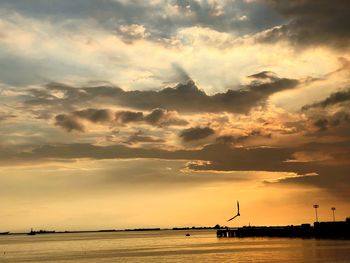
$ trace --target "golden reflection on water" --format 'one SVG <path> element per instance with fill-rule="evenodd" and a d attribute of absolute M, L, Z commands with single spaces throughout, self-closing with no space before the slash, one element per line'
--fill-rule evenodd
<path fill-rule="evenodd" d="M 0 262 L 77 262 L 350 262 L 350 240 L 328 240 L 276 238 L 216 238 L 215 231 L 211 230 L 189 230 L 191 231 L 166 231 L 132 232 L 93 233 L 71 234 L 52 234 L 31 236 L 23 235 L 12 235 L 0 237 Z M 184 236 L 188 232 L 192 235 L 188 237 Z"/>

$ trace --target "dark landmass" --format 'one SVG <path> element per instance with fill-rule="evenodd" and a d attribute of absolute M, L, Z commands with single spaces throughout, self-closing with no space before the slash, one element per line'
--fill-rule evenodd
<path fill-rule="evenodd" d="M 78 233 L 91 233 L 106 232 L 110 232 L 125 231 L 123 230 L 117 230 L 111 229 L 109 230 L 94 230 L 70 231 L 54 231 L 42 230 L 36 231 L 32 230 L 28 233 L 11 233 L 14 234 L 25 234 L 29 235 L 46 234 L 61 234 Z"/>
<path fill-rule="evenodd" d="M 217 225 L 213 227 L 194 227 L 196 226 L 190 227 L 175 227 L 171 229 L 173 230 L 199 230 L 214 229 L 225 228 L 223 227 L 216 227 L 219 225 Z"/>
<path fill-rule="evenodd" d="M 126 229 L 123 231 L 159 231 L 162 229 L 158 228 L 140 228 L 136 229 Z"/>
<path fill-rule="evenodd" d="M 322 238 L 345 239 L 350 239 L 350 218 L 348 218 L 344 221 L 330 222 L 315 222 L 313 226 L 309 224 L 281 226 L 246 226 L 232 229 L 228 228 L 224 229 L 217 229 L 217 237 L 289 237 L 312 238 Z"/>
<path fill-rule="evenodd" d="M 30 232 L 24 233 L 16 233 L 4 232 L 0 232 L 0 235 L 21 235 L 25 234 L 30 235 L 51 234 L 64 234 L 85 233 L 93 233 L 110 232 L 114 232 L 135 231 L 151 231 L 172 230 L 200 230 L 221 229 L 226 229 L 226 228 L 222 226 L 217 225 L 213 227 L 198 227 L 194 226 L 190 227 L 175 227 L 171 229 L 165 228 L 144 228 L 126 229 L 122 229 L 118 230 L 114 229 L 90 230 L 72 231 L 66 231 L 44 230 L 31 230 Z"/>

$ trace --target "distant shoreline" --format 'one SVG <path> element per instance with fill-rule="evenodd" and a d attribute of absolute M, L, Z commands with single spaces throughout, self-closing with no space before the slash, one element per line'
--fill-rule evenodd
<path fill-rule="evenodd" d="M 38 235 L 59 234 L 69 234 L 90 233 L 99 233 L 120 232 L 137 232 L 158 231 L 167 231 L 171 230 L 175 231 L 184 230 L 216 230 L 219 228 L 211 227 L 176 227 L 172 228 L 144 228 L 122 229 L 112 229 L 90 230 L 78 230 L 66 231 L 44 230 L 40 230 L 36 231 L 34 230 L 30 232 L 2 232 L 5 233 L 1 235 L 0 236 L 17 235 L 27 235 L 31 233 L 33 233 L 33 235 Z M 222 229 L 224 228 L 223 226 Z"/>

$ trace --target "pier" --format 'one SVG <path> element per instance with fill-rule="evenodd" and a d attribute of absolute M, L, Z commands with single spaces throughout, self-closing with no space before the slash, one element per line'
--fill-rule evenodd
<path fill-rule="evenodd" d="M 289 237 L 312 238 L 339 238 L 350 239 L 350 218 L 348 218 L 344 221 L 330 222 L 315 222 L 312 227 L 310 224 L 279 226 L 245 226 L 238 228 L 226 228 L 217 230 L 217 238 L 244 237 Z"/>

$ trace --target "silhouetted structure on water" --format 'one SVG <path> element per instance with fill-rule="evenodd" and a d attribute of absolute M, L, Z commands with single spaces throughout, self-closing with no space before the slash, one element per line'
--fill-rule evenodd
<path fill-rule="evenodd" d="M 330 222 L 315 222 L 313 226 L 309 224 L 305 224 L 294 226 L 293 225 L 287 226 L 246 226 L 238 228 L 217 229 L 217 237 L 292 237 L 313 238 L 311 237 L 320 238 L 339 238 L 350 239 L 350 218 L 348 218 L 344 221 Z"/>

